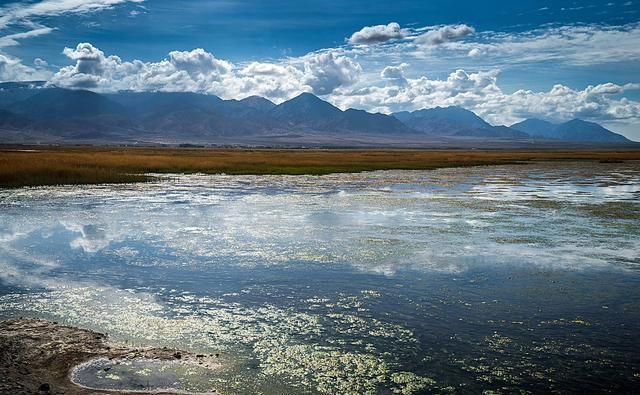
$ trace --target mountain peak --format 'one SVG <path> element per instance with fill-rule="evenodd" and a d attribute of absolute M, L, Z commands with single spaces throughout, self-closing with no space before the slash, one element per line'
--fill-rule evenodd
<path fill-rule="evenodd" d="M 267 111 L 271 109 L 276 106 L 273 102 L 263 97 L 255 95 L 253 95 L 244 98 L 238 101 L 238 102 L 256 110 Z"/>
<path fill-rule="evenodd" d="M 274 104 L 271 101 L 261 96 L 255 95 L 250 95 L 252 96 L 248 96 L 238 101 L 247 103 L 250 102 L 262 102 Z"/>
<path fill-rule="evenodd" d="M 275 117 L 288 122 L 292 122 L 304 124 L 316 124 L 320 122 L 326 122 L 336 118 L 342 114 L 341 110 L 327 102 L 310 93 L 305 92 L 297 96 L 274 107 L 272 112 Z"/>
<path fill-rule="evenodd" d="M 334 106 L 318 97 L 312 93 L 304 92 L 280 104 L 291 103 L 304 103 L 307 105 L 320 105 L 324 106 L 328 105 L 334 108 Z"/>
<path fill-rule="evenodd" d="M 493 127 L 471 111 L 458 106 L 451 106 L 449 107 L 439 107 L 417 110 L 409 113 L 405 112 L 392 114 L 397 118 L 413 129 L 427 133 L 442 135 L 451 135 L 463 131 L 474 129 L 489 129 Z"/>
<path fill-rule="evenodd" d="M 544 138 L 556 138 L 555 131 L 558 125 L 552 123 L 541 119 L 535 118 L 529 118 L 517 123 L 511 125 L 511 128 L 518 130 L 525 133 L 531 137 Z"/>
<path fill-rule="evenodd" d="M 553 123 L 539 118 L 529 118 L 515 124 L 513 125 L 522 124 L 530 124 L 549 125 L 554 125 Z"/>
<path fill-rule="evenodd" d="M 312 93 L 308 92 L 303 92 L 290 100 L 299 99 L 305 99 L 323 101 L 319 97 Z"/>

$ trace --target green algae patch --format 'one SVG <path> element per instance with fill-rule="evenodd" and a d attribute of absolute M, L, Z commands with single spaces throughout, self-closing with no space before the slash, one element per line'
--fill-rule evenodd
<path fill-rule="evenodd" d="M 294 345 L 286 347 L 281 347 L 266 340 L 255 347 L 256 354 L 261 355 L 263 372 L 270 375 L 287 376 L 299 381 L 304 387 L 314 387 L 319 393 L 328 394 L 336 393 L 345 394 L 376 394 L 380 386 L 385 383 L 389 372 L 389 367 L 384 360 L 371 354 L 341 351 L 335 348 L 312 345 Z"/>
<path fill-rule="evenodd" d="M 419 376 L 411 372 L 399 372 L 391 374 L 391 380 L 395 385 L 392 391 L 396 394 L 409 395 L 427 390 L 435 386 L 436 382 L 432 378 Z"/>

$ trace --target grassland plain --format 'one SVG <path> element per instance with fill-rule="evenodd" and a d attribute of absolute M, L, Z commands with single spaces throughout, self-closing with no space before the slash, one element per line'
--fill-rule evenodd
<path fill-rule="evenodd" d="M 0 149 L 0 187 L 12 187 L 75 184 L 124 183 L 150 181 L 149 173 L 266 174 L 321 174 L 383 170 L 418 170 L 453 167 L 524 163 L 532 161 L 613 161 L 640 160 L 640 150 L 618 151 L 527 151 L 433 150 L 372 150 L 232 149 L 158 148 L 129 148 L 58 147 L 54 148 L 20 149 Z"/>

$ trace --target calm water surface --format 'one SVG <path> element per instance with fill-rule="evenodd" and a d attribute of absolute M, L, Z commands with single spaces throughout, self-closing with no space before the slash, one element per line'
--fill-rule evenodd
<path fill-rule="evenodd" d="M 108 333 L 113 340 L 134 345 L 172 346 L 204 353 L 218 353 L 225 366 L 208 379 L 220 393 L 474 393 L 489 391 L 640 391 L 640 162 L 619 164 L 551 163 L 426 171 L 396 171 L 320 176 L 172 176 L 149 184 L 34 188 L 0 190 L 0 317 L 31 315 Z"/>

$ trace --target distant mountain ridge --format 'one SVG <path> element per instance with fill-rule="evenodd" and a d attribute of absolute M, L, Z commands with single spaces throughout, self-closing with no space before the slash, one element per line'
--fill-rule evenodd
<path fill-rule="evenodd" d="M 508 138 L 515 139 L 524 139 L 529 137 L 527 134 L 504 126 L 493 126 L 488 123 L 471 111 L 455 106 L 450 107 L 437 107 L 429 109 L 424 109 L 411 112 L 404 112 L 394 113 L 393 116 L 405 123 L 409 127 L 428 134 L 443 136 Z"/>
<path fill-rule="evenodd" d="M 93 117 L 105 115 L 119 115 L 124 116 L 127 111 L 125 107 L 113 101 L 102 95 L 90 91 L 82 90 L 75 91 L 58 88 L 52 88 L 48 89 L 42 89 L 36 94 L 16 103 L 11 104 L 6 109 L 27 118 L 39 120 L 49 120 L 88 117 Z"/>
<path fill-rule="evenodd" d="M 304 93 L 290 100 L 277 105 L 264 98 L 254 96 L 239 100 L 223 100 L 215 96 L 190 93 L 152 92 L 122 92 L 110 94 L 100 94 L 89 91 L 57 88 L 34 89 L 32 96 L 15 95 L 19 100 L 5 105 L 0 117 L 0 129 L 16 130 L 16 125 L 29 124 L 31 132 L 40 135 L 44 132 L 49 133 L 53 140 L 77 136 L 82 129 L 83 136 L 90 139 L 90 131 L 94 131 L 96 139 L 106 139 L 111 133 L 118 142 L 128 134 L 127 140 L 160 142 L 211 143 L 221 136 L 227 137 L 294 133 L 336 135 L 347 135 L 388 134 L 392 136 L 416 133 L 395 118 L 382 114 L 374 114 L 358 110 L 343 111 L 312 94 Z"/>
<path fill-rule="evenodd" d="M 4 108 L 9 105 L 32 96 L 39 92 L 39 90 L 45 86 L 46 82 L 44 81 L 26 81 L 24 82 L 0 82 L 0 108 Z"/>
<path fill-rule="evenodd" d="M 299 131 L 306 129 L 310 131 L 332 131 L 336 133 L 367 133 L 378 134 L 382 133 L 401 134 L 416 133 L 394 117 L 383 114 L 374 114 L 361 110 L 350 109 L 343 111 L 310 93 L 302 93 L 302 94 L 273 108 L 269 114 L 275 118 L 286 122 L 288 126 L 295 128 Z"/>
<path fill-rule="evenodd" d="M 525 133 L 534 138 L 543 138 L 574 142 L 578 141 L 585 142 L 630 142 L 630 140 L 623 136 L 607 129 L 596 123 L 576 119 L 560 124 L 555 124 L 547 121 L 535 119 L 527 119 L 511 126 L 511 128 Z"/>
<path fill-rule="evenodd" d="M 262 144 L 281 143 L 304 145 L 308 141 L 322 141 L 335 145 L 365 145 L 375 140 L 382 144 L 422 143 L 421 142 L 454 144 L 458 141 L 481 144 L 500 141 L 528 143 L 532 139 L 551 139 L 574 142 L 585 141 L 607 141 L 624 143 L 630 141 L 594 123 L 576 120 L 558 126 L 538 120 L 528 120 L 512 126 L 493 126 L 472 112 L 459 107 L 434 108 L 388 115 L 353 109 L 342 110 L 310 93 L 305 93 L 277 105 L 262 97 L 252 96 L 239 100 L 224 100 L 216 96 L 193 93 L 167 92 L 140 92 L 126 91 L 104 94 L 83 90 L 72 90 L 46 86 L 43 81 L 20 83 L 0 83 L 0 137 L 4 143 L 19 142 L 118 144 L 125 143 L 208 144 L 258 141 Z"/>

